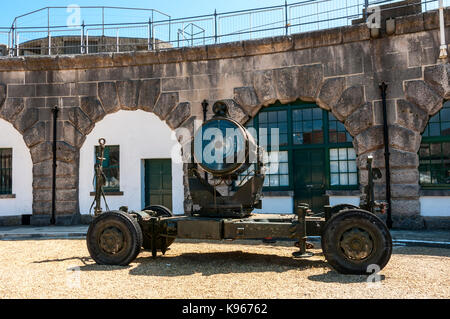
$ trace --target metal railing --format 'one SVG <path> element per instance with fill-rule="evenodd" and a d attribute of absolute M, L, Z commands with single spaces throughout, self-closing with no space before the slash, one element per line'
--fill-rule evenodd
<path fill-rule="evenodd" d="M 370 7 L 391 4 L 400 8 L 420 5 L 416 3 L 407 4 L 403 1 L 383 0 L 305 0 L 289 4 L 286 0 L 283 5 L 222 13 L 216 11 L 212 14 L 185 18 L 174 19 L 165 13 L 152 9 L 113 7 L 48 7 L 25 14 L 14 19 L 11 28 L 0 28 L 0 43 L 5 43 L 4 48 L 10 56 L 31 55 L 79 54 L 105 52 L 119 52 L 145 50 L 162 50 L 174 47 L 188 47 L 294 34 L 351 25 L 357 22 L 364 22 Z M 439 0 L 421 0 L 421 12 L 438 9 Z M 77 23 L 77 17 L 72 11 L 80 10 Z M 450 5 L 450 0 L 445 0 L 445 6 Z M 75 23 L 68 21 L 74 17 Z M 131 20 L 126 17 L 128 12 Z"/>

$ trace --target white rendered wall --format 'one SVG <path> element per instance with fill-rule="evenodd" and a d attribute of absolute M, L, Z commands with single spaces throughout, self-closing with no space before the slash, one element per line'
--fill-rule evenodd
<path fill-rule="evenodd" d="M 262 210 L 254 210 L 254 213 L 261 214 L 293 214 L 293 208 L 294 202 L 292 197 L 287 196 L 285 197 L 264 197 L 262 200 Z"/>
<path fill-rule="evenodd" d="M 110 210 L 116 210 L 123 206 L 128 206 L 130 210 L 138 211 L 144 208 L 145 199 L 144 194 L 144 177 L 143 160 L 150 159 L 172 159 L 173 213 L 178 214 L 184 214 L 184 203 L 183 168 L 181 157 L 181 147 L 177 141 L 172 130 L 154 114 L 139 110 L 137 111 L 121 111 L 107 116 L 95 126 L 94 130 L 90 133 L 80 151 L 80 193 L 79 197 L 81 214 L 88 214 L 91 205 L 94 198 L 89 194 L 95 190 L 92 184 L 94 174 L 95 154 L 95 148 L 100 138 L 105 138 L 108 145 L 120 145 L 120 191 L 125 194 L 122 196 L 106 196 Z M 103 209 L 105 207 L 102 200 Z"/>
<path fill-rule="evenodd" d="M 350 204 L 355 206 L 359 206 L 360 204 L 360 197 L 356 196 L 330 196 L 330 205 L 333 206 L 339 205 L 342 204 Z"/>
<path fill-rule="evenodd" d="M 254 213 L 267 214 L 294 214 L 293 209 L 294 201 L 292 197 L 287 196 L 285 197 L 263 197 L 263 208 L 260 210 L 255 210 Z M 341 204 L 350 204 L 356 206 L 360 206 L 360 197 L 356 196 L 330 196 L 330 205 L 333 206 Z"/>
<path fill-rule="evenodd" d="M 425 217 L 450 217 L 450 197 L 420 197 L 421 211 L 421 215 Z"/>
<path fill-rule="evenodd" d="M 25 143 L 21 134 L 8 122 L 0 118 L 0 148 L 12 148 L 12 192 L 17 198 L 0 198 L 0 217 L 8 216 L 31 215 L 32 213 L 32 203 L 33 199 L 32 190 L 32 168 L 33 166 L 31 156 L 28 148 Z"/>

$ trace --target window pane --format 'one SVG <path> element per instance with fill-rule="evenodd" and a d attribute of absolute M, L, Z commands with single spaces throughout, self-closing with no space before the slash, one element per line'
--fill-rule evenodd
<path fill-rule="evenodd" d="M 266 178 L 264 182 L 264 187 L 278 187 L 283 186 L 285 187 L 289 186 L 289 174 L 288 151 L 283 151 L 281 152 L 266 152 L 263 161 L 265 165 L 266 173 Z M 241 174 L 239 178 L 241 181 L 249 172 L 244 172 L 246 173 Z M 246 180 L 247 182 L 250 177 L 254 175 L 253 172 Z M 252 171 L 254 171 L 256 167 L 252 165 Z M 244 184 L 235 183 L 239 186 L 241 186 Z"/>
<path fill-rule="evenodd" d="M 313 123 L 313 130 L 316 131 L 322 131 L 323 129 L 323 124 L 322 120 L 315 120 Z"/>
<path fill-rule="evenodd" d="M 356 174 L 349 174 L 349 184 L 352 185 L 357 185 L 358 183 L 358 175 Z"/>
<path fill-rule="evenodd" d="M 284 175 L 280 176 L 280 186 L 289 186 L 289 176 L 287 175 Z"/>
<path fill-rule="evenodd" d="M 287 122 L 287 111 L 282 111 L 278 112 L 278 121 L 281 122 Z"/>
<path fill-rule="evenodd" d="M 294 110 L 293 113 L 293 121 L 301 121 L 303 120 L 302 111 L 300 110 Z"/>
<path fill-rule="evenodd" d="M 449 151 L 450 143 L 448 142 L 441 142 L 439 143 L 422 143 L 419 153 L 420 159 L 420 164 L 419 168 L 420 174 L 420 182 L 422 186 L 429 186 L 450 185 L 450 149 Z"/>
<path fill-rule="evenodd" d="M 302 133 L 296 133 L 298 134 L 294 134 L 293 140 L 294 144 L 299 145 L 303 144 L 304 140 L 303 135 Z"/>
<path fill-rule="evenodd" d="M 313 130 L 313 122 L 309 121 L 305 122 L 304 121 L 303 130 L 305 132 L 312 132 Z"/>
<path fill-rule="evenodd" d="M 3 195 L 8 194 L 12 194 L 12 149 L 0 149 L 0 194 Z"/>
<path fill-rule="evenodd" d="M 339 160 L 338 153 L 338 149 L 331 149 L 330 152 L 330 160 L 335 161 L 335 160 Z"/>
<path fill-rule="evenodd" d="M 103 171 L 106 177 L 106 182 L 105 189 L 108 191 L 116 191 L 120 190 L 120 146 L 106 146 L 104 156 L 103 167 Z M 96 148 L 96 152 L 100 152 L 97 146 Z M 96 162 L 98 163 L 98 158 Z"/>
<path fill-rule="evenodd" d="M 259 122 L 262 123 L 267 123 L 268 119 L 268 114 L 264 112 L 261 112 L 259 115 Z"/>
<path fill-rule="evenodd" d="M 270 186 L 273 187 L 277 187 L 281 186 L 279 184 L 279 176 L 277 175 L 270 175 Z"/>
<path fill-rule="evenodd" d="M 281 122 L 278 126 L 280 134 L 287 134 L 288 132 L 288 126 L 287 122 Z"/>
<path fill-rule="evenodd" d="M 287 146 L 289 142 L 288 141 L 288 135 L 286 134 L 281 134 L 279 140 L 280 146 Z"/>
<path fill-rule="evenodd" d="M 450 122 L 444 122 L 446 123 L 442 123 L 441 128 L 441 135 L 444 136 L 450 136 Z"/>
<path fill-rule="evenodd" d="M 332 174 L 331 177 L 331 186 L 339 186 L 339 174 Z"/>
<path fill-rule="evenodd" d="M 340 185 L 345 186 L 349 185 L 349 183 L 348 174 L 340 174 Z"/>
<path fill-rule="evenodd" d="M 358 185 L 358 171 L 357 167 L 355 150 L 352 148 L 342 148 L 340 149 L 330 149 L 330 162 L 331 182 L 331 186 L 354 186 Z"/>
<path fill-rule="evenodd" d="M 299 145 L 324 144 L 323 127 L 323 111 L 318 107 L 305 108 L 307 109 L 297 110 L 293 110 L 293 136 L 294 144 Z"/>
<path fill-rule="evenodd" d="M 349 166 L 349 172 L 357 172 L 357 165 L 356 161 L 350 161 L 348 162 Z"/>
<path fill-rule="evenodd" d="M 441 121 L 445 122 L 449 122 L 450 120 L 450 108 L 445 108 L 441 110 Z"/>
<path fill-rule="evenodd" d="M 356 154 L 355 149 L 351 148 L 349 149 L 348 150 L 348 159 L 352 160 L 356 160 L 357 158 Z"/>
<path fill-rule="evenodd" d="M 271 123 L 277 123 L 278 121 L 278 119 L 277 112 L 268 112 L 268 122 Z"/>
<path fill-rule="evenodd" d="M 280 174 L 288 174 L 289 172 L 289 164 L 287 163 L 283 163 L 281 164 L 280 165 Z"/>
<path fill-rule="evenodd" d="M 344 125 L 336 119 L 332 113 L 328 113 L 329 121 L 329 137 L 330 143 L 343 143 L 352 142 L 353 140 L 352 136 L 348 133 Z"/>
<path fill-rule="evenodd" d="M 313 113 L 312 109 L 307 109 L 303 110 L 303 120 L 306 121 L 311 121 L 313 118 Z"/>
<path fill-rule="evenodd" d="M 339 164 L 339 172 L 342 173 L 347 173 L 348 171 L 348 166 L 347 161 L 341 161 Z"/>
<path fill-rule="evenodd" d="M 279 158 L 280 162 L 282 162 L 287 163 L 288 161 L 288 152 L 279 152 Z"/>
<path fill-rule="evenodd" d="M 440 134 L 440 124 L 438 123 L 433 123 L 429 124 L 429 132 L 430 136 L 439 136 Z"/>
<path fill-rule="evenodd" d="M 331 161 L 333 162 L 330 162 L 330 171 L 333 173 L 339 173 L 339 162 L 335 161 Z"/>
<path fill-rule="evenodd" d="M 314 108 L 316 109 L 313 109 L 313 119 L 316 120 L 320 119 L 321 120 L 323 116 L 323 112 L 322 109 L 318 108 Z"/>

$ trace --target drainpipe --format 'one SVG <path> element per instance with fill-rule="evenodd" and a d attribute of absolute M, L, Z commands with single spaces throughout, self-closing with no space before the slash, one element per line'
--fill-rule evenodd
<path fill-rule="evenodd" d="M 441 60 L 447 59 L 448 55 L 447 47 L 446 42 L 445 30 L 444 11 L 444 5 L 443 0 L 439 0 L 439 10 L 440 30 L 440 34 L 441 42 L 439 58 Z"/>
<path fill-rule="evenodd" d="M 57 148 L 57 121 L 59 110 L 60 109 L 56 106 L 55 106 L 52 111 L 53 111 L 53 165 L 52 170 L 53 168 L 52 193 L 52 209 L 51 224 L 54 225 L 56 224 L 56 180 L 57 158 L 56 154 Z"/>
<path fill-rule="evenodd" d="M 391 181 L 390 160 L 389 137 L 389 131 L 387 115 L 387 104 L 386 100 L 387 94 L 387 85 L 384 81 L 380 86 L 382 100 L 383 112 L 383 131 L 384 135 L 385 155 L 386 180 L 386 199 L 388 204 L 387 219 L 387 225 L 390 230 L 393 226 L 392 215 L 392 209 L 391 186 Z"/>
<path fill-rule="evenodd" d="M 206 99 L 202 102 L 203 118 L 203 123 L 206 123 L 207 119 L 208 108 L 209 104 L 207 100 Z M 208 179 L 208 175 L 206 171 L 204 175 L 206 182 Z"/>

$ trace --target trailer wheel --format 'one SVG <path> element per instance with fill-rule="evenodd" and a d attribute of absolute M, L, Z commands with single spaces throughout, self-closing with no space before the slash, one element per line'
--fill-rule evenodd
<path fill-rule="evenodd" d="M 127 266 L 134 260 L 140 252 L 142 246 L 143 240 L 142 230 L 136 220 L 126 213 L 118 211 L 113 211 L 105 213 L 94 219 L 88 230 L 87 237 L 87 245 L 91 256 L 99 265 L 106 265 Z"/>
<path fill-rule="evenodd" d="M 392 252 L 392 239 L 389 231 L 383 221 L 373 214 L 367 211 L 354 209 L 343 211 L 332 217 L 324 227 L 322 238 L 322 246 L 323 252 L 329 264 L 339 273 L 360 275 L 367 274 L 369 266 L 376 265 L 381 270 L 386 266 L 390 259 Z"/>

